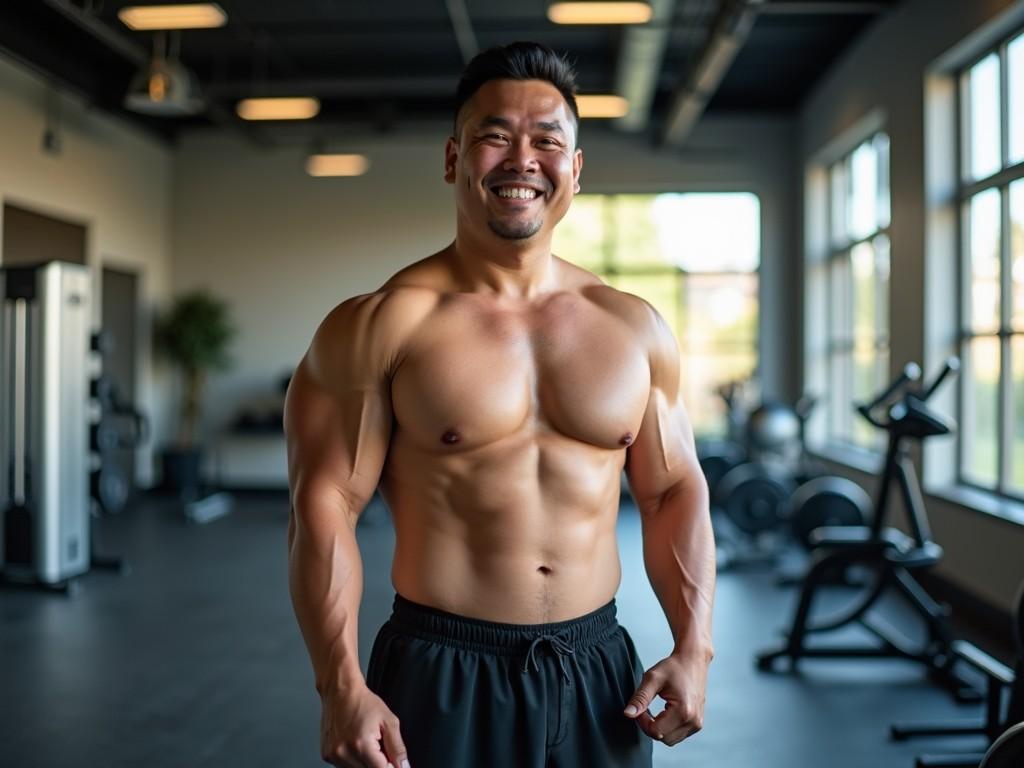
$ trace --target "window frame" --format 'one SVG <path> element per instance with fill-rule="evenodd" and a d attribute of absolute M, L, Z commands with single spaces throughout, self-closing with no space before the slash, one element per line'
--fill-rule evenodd
<path fill-rule="evenodd" d="M 1010 44 L 1019 38 L 1024 39 L 1024 27 L 1018 27 L 966 61 L 951 73 L 955 80 L 956 138 L 954 152 L 956 167 L 955 205 L 956 209 L 956 285 L 956 345 L 961 359 L 972 360 L 966 351 L 976 339 L 996 339 L 999 350 L 999 368 L 996 398 L 996 480 L 994 485 L 982 483 L 965 471 L 965 435 L 971 425 L 966 422 L 968 375 L 958 376 L 956 392 L 956 419 L 961 428 L 957 432 L 955 453 L 957 485 L 988 493 L 1016 502 L 1024 502 L 1024 486 L 1015 489 L 1012 482 L 1013 468 L 1013 431 L 1009 422 L 1014 413 L 1013 391 L 1012 348 L 1014 339 L 1024 339 L 1024 328 L 1015 331 L 1013 327 L 1012 224 L 1010 201 L 1010 185 L 1024 179 L 1024 156 L 1012 165 L 1010 161 L 1010 116 L 1008 50 Z M 997 190 L 999 197 L 999 320 L 996 330 L 976 331 L 968 314 L 971 309 L 967 296 L 972 281 L 970 207 L 975 196 L 991 189 Z M 971 155 L 970 71 L 991 54 L 996 54 L 999 65 L 999 168 L 994 172 L 976 180 L 970 172 Z"/>
<path fill-rule="evenodd" d="M 880 454 L 884 449 L 884 441 L 880 436 L 869 444 L 856 441 L 856 423 L 853 416 L 853 394 L 854 357 L 857 349 L 854 306 L 853 252 L 859 245 L 868 244 L 874 252 L 876 240 L 886 237 L 891 265 L 891 139 L 883 123 L 865 132 L 844 151 L 829 162 L 821 164 L 825 174 L 825 253 L 820 262 L 824 272 L 824 289 L 829 299 L 826 305 L 824 342 L 820 353 L 824 359 L 824 374 L 828 392 L 825 404 L 825 445 L 845 452 L 852 451 L 871 456 Z M 874 144 L 883 135 L 887 144 L 884 199 L 887 213 L 885 226 L 879 226 L 879 207 L 881 200 L 881 176 L 876 177 L 875 201 L 876 217 L 874 229 L 865 234 L 851 235 L 849 217 L 851 168 L 853 155 L 865 144 Z M 888 363 L 891 356 L 891 313 L 889 291 L 881 291 L 877 271 L 873 270 L 876 294 L 875 311 L 875 333 L 871 341 L 871 348 L 876 361 L 881 356 Z M 845 283 L 841 288 L 844 327 L 837 329 L 833 301 L 836 297 L 835 272 L 839 267 Z M 834 175 L 837 168 L 841 170 L 842 206 L 838 205 Z M 889 374 L 887 363 L 879 376 L 876 364 L 876 378 L 880 387 Z M 843 216 L 843 239 L 837 239 L 837 215 Z M 845 382 L 841 394 L 832 384 L 837 381 Z M 837 374 L 836 369 L 841 363 L 844 369 Z"/>

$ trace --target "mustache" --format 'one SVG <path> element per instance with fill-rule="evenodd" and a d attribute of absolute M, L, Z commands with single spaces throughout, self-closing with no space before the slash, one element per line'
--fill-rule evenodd
<path fill-rule="evenodd" d="M 485 177 L 485 185 L 489 188 L 496 186 L 510 184 L 517 184 L 533 188 L 539 188 L 546 193 L 551 191 L 552 185 L 546 180 L 541 178 L 505 173 L 497 173 Z"/>

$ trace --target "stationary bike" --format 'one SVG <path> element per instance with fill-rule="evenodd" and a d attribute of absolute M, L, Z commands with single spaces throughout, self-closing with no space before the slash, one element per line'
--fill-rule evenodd
<path fill-rule="evenodd" d="M 959 700 L 977 701 L 977 692 L 956 673 L 948 606 L 937 604 L 923 589 L 912 574 L 934 567 L 944 554 L 941 547 L 933 541 L 917 477 L 908 451 L 911 442 L 952 433 L 954 424 L 927 406 L 929 401 L 945 380 L 959 369 L 959 361 L 952 357 L 930 384 L 915 389 L 909 386 L 921 376 L 918 366 L 911 363 L 877 398 L 856 408 L 863 418 L 889 435 L 884 471 L 871 526 L 820 527 L 811 534 L 812 558 L 804 577 L 798 605 L 786 640 L 781 647 L 757 655 L 757 668 L 764 671 L 774 670 L 776 661 L 788 658 L 791 670 L 802 658 L 904 658 L 922 663 L 935 680 L 950 690 Z M 836 585 L 836 574 L 846 574 L 851 568 L 869 572 L 863 597 L 834 616 L 814 623 L 810 619 L 811 606 L 819 590 Z M 886 593 L 893 591 L 902 596 L 923 624 L 928 639 L 918 648 L 892 629 L 865 615 Z M 808 636 L 830 633 L 856 623 L 878 638 L 878 644 L 821 646 L 808 645 Z M 895 483 L 907 509 L 910 536 L 885 524 Z"/>

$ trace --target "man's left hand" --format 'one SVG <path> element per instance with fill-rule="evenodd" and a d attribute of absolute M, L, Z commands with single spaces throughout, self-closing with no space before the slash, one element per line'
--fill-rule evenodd
<path fill-rule="evenodd" d="M 670 656 L 651 667 L 643 676 L 639 686 L 627 705 L 624 714 L 637 721 L 642 730 L 653 739 L 661 741 L 672 747 L 702 729 L 707 677 L 707 661 L 697 656 L 686 657 Z M 650 714 L 649 708 L 655 697 L 659 696 L 666 702 L 664 710 L 656 718 Z"/>

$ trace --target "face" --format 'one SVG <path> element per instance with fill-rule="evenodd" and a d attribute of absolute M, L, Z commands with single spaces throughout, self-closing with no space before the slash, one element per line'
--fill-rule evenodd
<path fill-rule="evenodd" d="M 464 106 L 459 124 L 459 136 L 449 139 L 446 149 L 445 180 L 455 186 L 459 225 L 506 240 L 528 241 L 539 234 L 548 234 L 564 215 L 579 186 L 582 152 L 575 148 L 576 136 L 571 110 L 556 87 L 544 81 L 493 80 L 484 84 Z"/>

